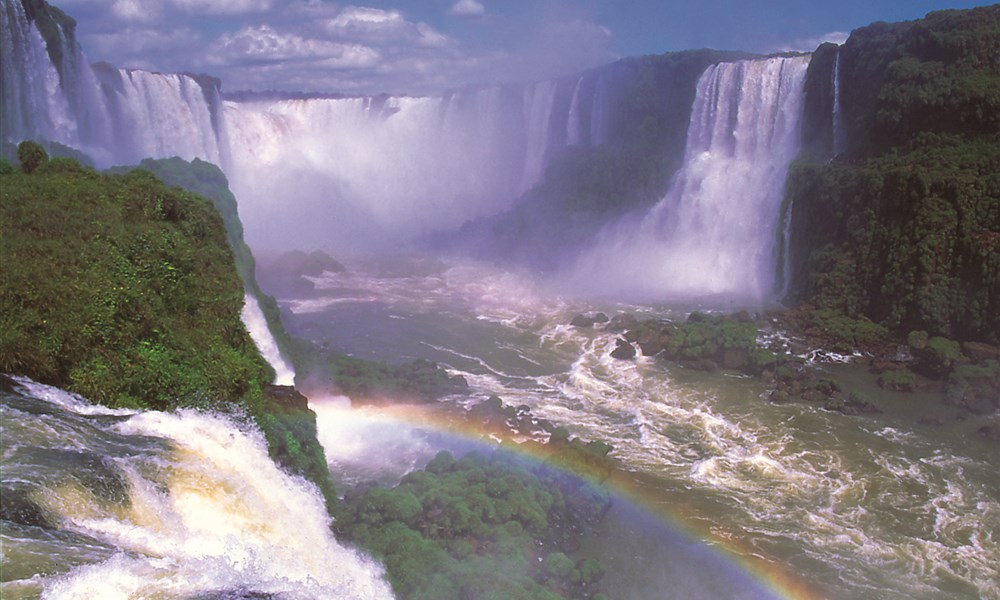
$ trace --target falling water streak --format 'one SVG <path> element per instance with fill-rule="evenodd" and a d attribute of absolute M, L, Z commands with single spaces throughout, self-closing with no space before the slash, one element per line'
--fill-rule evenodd
<path fill-rule="evenodd" d="M 555 81 L 537 82 L 524 91 L 524 104 L 527 117 L 527 142 L 524 171 L 521 181 L 520 188 L 521 192 L 528 190 L 538 182 L 544 173 L 545 163 L 549 150 L 549 142 L 553 104 L 557 86 Z"/>
<path fill-rule="evenodd" d="M 584 79 L 580 77 L 575 85 L 569 110 L 567 125 L 567 134 L 566 145 L 569 146 L 579 145 L 582 141 L 582 119 L 580 103 L 581 89 Z"/>
<path fill-rule="evenodd" d="M 247 292 L 244 297 L 244 306 L 241 312 L 241 317 L 255 343 L 262 355 L 275 371 L 275 378 L 274 383 L 278 385 L 294 385 L 295 374 L 294 370 L 284 358 L 270 329 L 256 297 Z"/>
<path fill-rule="evenodd" d="M 832 121 L 833 147 L 833 157 L 839 156 L 843 149 L 843 140 L 840 85 L 840 71 L 841 51 L 842 47 L 838 46 L 834 65 L 833 76 L 833 98 Z"/>

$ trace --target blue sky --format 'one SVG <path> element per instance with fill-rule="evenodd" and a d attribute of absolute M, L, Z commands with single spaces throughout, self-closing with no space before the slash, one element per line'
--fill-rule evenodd
<path fill-rule="evenodd" d="M 324 0 L 53 0 L 78 21 L 78 36 L 90 60 L 160 71 L 193 71 L 221 77 L 225 90 L 265 89 L 374 94 L 378 92 L 428 94 L 466 85 L 557 77 L 627 56 L 706 47 L 765 53 L 784 50 L 811 50 L 824 40 L 842 41 L 852 29 L 872 22 L 916 19 L 933 10 L 989 5 L 972 0 L 768 0 L 753 2 L 733 0 L 361 0 L 353 3 Z"/>

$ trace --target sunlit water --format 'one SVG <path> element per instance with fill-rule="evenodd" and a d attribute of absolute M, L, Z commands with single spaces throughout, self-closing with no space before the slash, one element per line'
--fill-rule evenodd
<path fill-rule="evenodd" d="M 648 357 L 622 362 L 609 357 L 617 336 L 597 329 L 583 330 L 567 325 L 576 313 L 596 310 L 682 318 L 693 306 L 594 305 L 567 299 L 525 277 L 479 265 L 447 265 L 418 259 L 391 264 L 351 265 L 351 271 L 314 278 L 315 294 L 284 297 L 276 289 L 291 333 L 362 357 L 398 362 L 419 358 L 436 360 L 467 379 L 476 398 L 498 393 L 509 404 L 527 404 L 535 414 L 565 425 L 576 435 L 607 440 L 615 446 L 613 454 L 633 473 L 666 513 L 676 514 L 706 530 L 711 542 L 726 545 L 779 566 L 822 596 L 832 598 L 1000 598 L 1000 485 L 995 448 L 973 433 L 980 422 L 952 422 L 941 427 L 923 426 L 905 404 L 929 401 L 895 394 L 878 399 L 890 410 L 879 416 L 849 417 L 807 404 L 772 405 L 763 399 L 766 387 L 755 379 L 732 374 L 692 372 Z M 819 364 L 852 387 L 850 366 Z"/>
<path fill-rule="evenodd" d="M 4 598 L 102 599 L 189 599 L 194 598 L 371 599 L 392 597 L 379 565 L 338 543 L 332 535 L 322 497 L 312 484 L 284 473 L 269 459 L 262 434 L 230 416 L 190 411 L 172 413 L 116 411 L 90 405 L 81 398 L 24 379 L 0 380 L 3 518 L 0 524 L 2 579 L 0 594 Z"/>

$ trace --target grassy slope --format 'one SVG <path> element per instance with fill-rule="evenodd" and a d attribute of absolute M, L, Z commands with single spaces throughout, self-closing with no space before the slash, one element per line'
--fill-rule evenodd
<path fill-rule="evenodd" d="M 78 392 L 103 404 L 158 408 L 240 398 L 259 391 L 272 375 L 240 321 L 243 293 L 220 217 L 208 201 L 177 189 L 170 189 L 145 170 L 117 176 L 98 174 L 68 159 L 54 159 L 29 176 L 18 171 L 0 176 L 0 234 L 3 271 L 0 277 L 0 370 L 19 373 Z"/>

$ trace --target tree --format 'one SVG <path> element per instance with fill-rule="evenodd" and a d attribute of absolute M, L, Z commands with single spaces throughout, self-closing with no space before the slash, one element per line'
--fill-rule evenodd
<path fill-rule="evenodd" d="M 29 174 L 36 170 L 40 166 L 48 161 L 49 158 L 47 153 L 41 145 L 31 140 L 27 140 L 20 143 L 17 149 L 18 158 L 23 172 Z"/>

